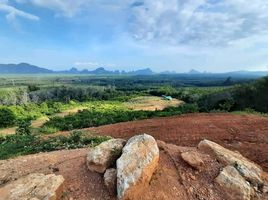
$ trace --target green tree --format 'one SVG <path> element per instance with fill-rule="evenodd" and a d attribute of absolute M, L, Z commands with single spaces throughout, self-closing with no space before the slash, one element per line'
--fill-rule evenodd
<path fill-rule="evenodd" d="M 8 108 L 0 108 L 0 128 L 4 128 L 9 127 L 15 125 L 16 118 L 14 113 Z"/>

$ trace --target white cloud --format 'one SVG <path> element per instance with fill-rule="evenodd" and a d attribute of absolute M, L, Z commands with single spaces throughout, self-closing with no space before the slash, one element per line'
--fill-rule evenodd
<path fill-rule="evenodd" d="M 20 17 L 35 21 L 38 21 L 39 19 L 39 17 L 29 13 L 23 11 L 16 8 L 12 6 L 8 5 L 8 1 L 7 0 L 4 0 L 0 1 L 0 13 L 1 11 L 7 13 L 6 17 L 8 21 L 13 21 L 17 18 L 15 17 Z"/>
<path fill-rule="evenodd" d="M 33 5 L 41 7 L 50 9 L 55 11 L 58 13 L 67 17 L 72 17 L 76 14 L 86 5 L 91 1 L 89 0 L 30 0 L 26 2 L 31 2 Z M 17 2 L 25 2 L 27 1 L 21 0 L 17 0 Z"/>
<path fill-rule="evenodd" d="M 144 0 L 142 6 L 136 6 L 131 8 L 131 17 L 129 29 L 133 37 L 139 40 L 163 42 L 171 44 L 185 44 L 209 46 L 212 45 L 228 45 L 239 39 L 261 34 L 268 33 L 268 1 L 258 0 L 251 0 L 250 2 L 247 0 L 224 0 L 220 1 L 212 0 L 168 0 Z"/>

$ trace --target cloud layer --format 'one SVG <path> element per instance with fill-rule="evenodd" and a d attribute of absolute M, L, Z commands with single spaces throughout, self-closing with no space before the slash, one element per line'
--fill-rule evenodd
<path fill-rule="evenodd" d="M 0 13 L 1 11 L 7 13 L 6 16 L 7 20 L 12 21 L 16 19 L 16 17 L 20 17 L 25 18 L 31 20 L 38 21 L 39 19 L 39 17 L 37 16 L 23 11 L 15 8 L 15 7 L 8 5 L 8 1 L 6 0 L 0 0 Z"/>
<path fill-rule="evenodd" d="M 161 42 L 172 45 L 184 44 L 188 45 L 221 46 L 229 45 L 240 39 L 254 36 L 267 34 L 268 30 L 268 1 L 260 0 L 191 0 L 140 0 L 142 1 L 126 0 L 111 1 L 109 0 L 61 0 L 13 0 L 19 4 L 25 4 L 53 10 L 56 16 L 73 17 L 83 12 L 85 15 L 89 8 L 100 7 L 109 7 L 112 9 L 116 8 L 121 11 L 126 12 L 128 17 L 125 21 L 128 33 L 135 39 L 145 42 Z M 9 0 L 0 0 L 0 11 L 7 12 L 6 19 L 15 19 L 17 16 L 37 21 L 39 17 L 33 14 L 28 13 L 9 5 Z"/>
<path fill-rule="evenodd" d="M 169 0 L 168 2 L 165 0 L 145 0 L 138 6 L 134 6 L 131 10 L 132 17 L 131 19 L 130 30 L 132 34 L 136 39 L 148 41 L 152 41 L 154 40 L 167 42 L 172 44 L 227 45 L 239 39 L 257 35 L 261 35 L 268 32 L 268 1 L 258 0 L 223 0 L 219 1 L 215 0 Z"/>

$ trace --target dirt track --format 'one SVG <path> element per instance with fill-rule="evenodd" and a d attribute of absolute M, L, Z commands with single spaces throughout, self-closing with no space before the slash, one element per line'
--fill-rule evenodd
<path fill-rule="evenodd" d="M 195 146 L 203 139 L 208 139 L 216 142 L 230 149 L 240 151 L 245 156 L 259 164 L 268 172 L 268 117 L 253 115 L 216 114 L 188 114 L 186 115 L 152 119 L 130 122 L 120 123 L 112 125 L 108 125 L 95 128 L 86 129 L 104 135 L 110 135 L 114 137 L 127 138 L 140 133 L 148 133 L 160 140 L 182 146 Z"/>

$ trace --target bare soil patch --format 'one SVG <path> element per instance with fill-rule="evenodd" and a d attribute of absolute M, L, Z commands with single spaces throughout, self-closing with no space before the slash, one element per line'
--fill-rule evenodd
<path fill-rule="evenodd" d="M 151 119 L 120 123 L 111 125 L 107 125 L 99 127 L 86 129 L 97 134 L 104 135 L 109 135 L 116 138 L 124 138 L 126 139 L 134 135 L 145 133 L 149 134 L 158 139 L 163 141 L 181 146 L 195 146 L 203 139 L 211 140 L 227 148 L 241 152 L 245 156 L 262 166 L 268 172 L 268 117 L 256 115 L 246 115 L 224 114 L 185 114 L 187 115 L 159 118 Z"/>
<path fill-rule="evenodd" d="M 149 96 L 145 96 L 147 97 L 137 97 L 132 99 L 124 104 L 126 107 L 132 110 L 138 110 L 149 111 L 162 110 L 168 107 L 175 107 L 180 105 L 184 103 L 184 102 L 177 99 L 167 100 L 166 100 L 161 97 Z"/>

